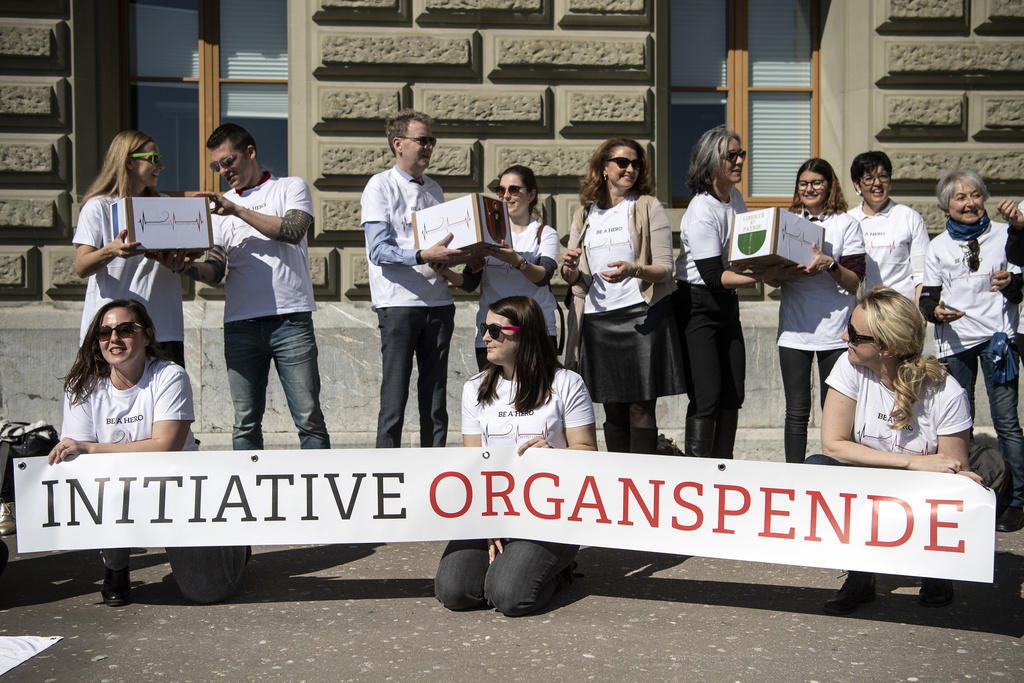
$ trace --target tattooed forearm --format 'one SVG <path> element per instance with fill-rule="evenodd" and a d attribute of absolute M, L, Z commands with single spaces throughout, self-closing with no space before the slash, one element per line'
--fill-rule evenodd
<path fill-rule="evenodd" d="M 219 246 L 215 246 L 208 250 L 205 261 L 198 263 L 191 263 L 182 271 L 188 276 L 196 280 L 209 284 L 217 284 L 223 278 L 226 268 L 226 253 L 223 247 Z"/>
<path fill-rule="evenodd" d="M 297 209 L 293 209 L 286 212 L 279 231 L 278 240 L 290 244 L 297 244 L 308 232 L 313 225 L 314 221 L 313 217 L 309 214 Z"/>

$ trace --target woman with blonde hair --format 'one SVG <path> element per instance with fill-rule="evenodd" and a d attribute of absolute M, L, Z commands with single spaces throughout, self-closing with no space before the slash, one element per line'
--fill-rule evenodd
<path fill-rule="evenodd" d="M 827 380 L 829 388 L 822 415 L 821 441 L 824 454 L 811 455 L 806 464 L 856 465 L 965 475 L 980 483 L 980 478 L 969 471 L 967 453 L 972 420 L 967 394 L 938 359 L 922 356 L 926 326 L 912 301 L 890 287 L 878 286 L 862 297 L 854 309 L 843 335 L 848 351 L 837 360 Z M 829 614 L 847 614 L 875 597 L 874 574 L 851 571 L 841 590 L 823 606 Z M 924 578 L 918 601 L 925 606 L 943 606 L 953 600 L 953 588 L 950 580 Z"/>
<path fill-rule="evenodd" d="M 633 139 L 608 139 L 597 148 L 581 183 L 580 206 L 574 214 L 561 272 L 571 289 L 571 304 L 567 315 L 565 365 L 579 368 L 594 401 L 604 403 L 605 414 L 604 433 L 608 451 L 655 454 L 657 445 L 656 398 L 685 392 L 682 351 L 670 296 L 675 287 L 673 280 L 672 230 L 667 215 L 652 191 L 646 150 Z"/>
<path fill-rule="evenodd" d="M 115 135 L 108 148 L 99 174 L 86 193 L 73 239 L 76 249 L 74 268 L 77 275 L 88 280 L 79 341 L 84 340 L 94 314 L 104 303 L 121 298 L 141 301 L 154 318 L 157 341 L 169 357 L 180 365 L 184 365 L 183 324 L 180 277 L 170 268 L 181 270 L 184 254 L 164 254 L 159 260 L 148 258 L 138 249 L 140 242 L 127 242 L 127 228 L 116 232 L 111 219 L 111 208 L 117 200 L 128 197 L 156 197 L 158 177 L 164 167 L 158 146 L 150 136 L 136 130 L 124 130 Z"/>

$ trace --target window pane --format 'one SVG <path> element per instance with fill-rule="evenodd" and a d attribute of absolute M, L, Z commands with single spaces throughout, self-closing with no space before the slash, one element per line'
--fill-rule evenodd
<path fill-rule="evenodd" d="M 142 77 L 198 77 L 198 16 L 196 0 L 139 0 L 130 4 L 130 24 L 132 31 L 130 62 L 132 75 Z"/>
<path fill-rule="evenodd" d="M 812 156 L 812 118 L 810 93 L 750 93 L 749 175 L 751 196 L 792 196 L 796 172 L 800 165 Z"/>
<path fill-rule="evenodd" d="M 287 123 L 288 109 L 287 84 L 248 84 L 226 83 L 221 86 L 221 122 L 233 122 L 246 128 L 256 140 L 258 158 L 262 167 L 279 177 L 287 175 Z"/>
<path fill-rule="evenodd" d="M 672 180 L 671 197 L 688 197 L 693 195 L 685 185 L 688 172 L 691 149 L 703 132 L 715 126 L 726 122 L 727 112 L 727 101 L 723 94 L 715 93 L 689 93 L 677 92 L 672 94 L 671 123 L 671 176 Z"/>
<path fill-rule="evenodd" d="M 283 0 L 220 0 L 220 75 L 224 78 L 273 78 L 288 79 L 287 43 L 287 3 Z"/>
<path fill-rule="evenodd" d="M 132 87 L 133 109 L 136 113 L 135 127 L 153 137 L 157 143 L 164 158 L 165 167 L 160 176 L 158 188 L 162 191 L 189 191 L 199 189 L 198 158 L 200 142 L 198 124 L 198 86 L 194 83 L 160 83 L 156 84 L 139 84 Z"/>
<path fill-rule="evenodd" d="M 724 87 L 728 86 L 726 2 L 722 0 L 674 0 L 671 7 L 671 86 Z"/>
<path fill-rule="evenodd" d="M 811 52 L 811 0 L 749 0 L 749 58 L 751 87 L 812 87 Z"/>

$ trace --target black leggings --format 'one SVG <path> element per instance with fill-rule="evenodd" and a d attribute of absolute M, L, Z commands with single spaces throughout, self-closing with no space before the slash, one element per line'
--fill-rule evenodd
<path fill-rule="evenodd" d="M 816 352 L 820 386 L 820 400 L 823 407 L 827 389 L 826 380 L 838 358 L 847 350 L 837 349 L 821 351 L 808 351 L 779 346 L 779 355 L 786 405 L 784 435 L 786 463 L 803 463 L 805 457 L 807 437 L 807 428 L 811 407 L 811 385 L 809 381 L 812 361 Z"/>
<path fill-rule="evenodd" d="M 715 293 L 704 287 L 677 280 L 678 289 L 673 296 L 677 321 L 686 346 L 685 365 L 688 401 L 687 418 L 717 418 L 720 411 L 741 409 L 744 398 L 745 368 L 745 349 L 736 294 L 731 291 Z"/>

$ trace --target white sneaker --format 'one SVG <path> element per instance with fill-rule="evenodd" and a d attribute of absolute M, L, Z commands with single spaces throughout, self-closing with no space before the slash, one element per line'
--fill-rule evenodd
<path fill-rule="evenodd" d="M 13 501 L 0 503 L 0 536 L 4 536 L 11 535 L 16 533 L 15 504 Z"/>

